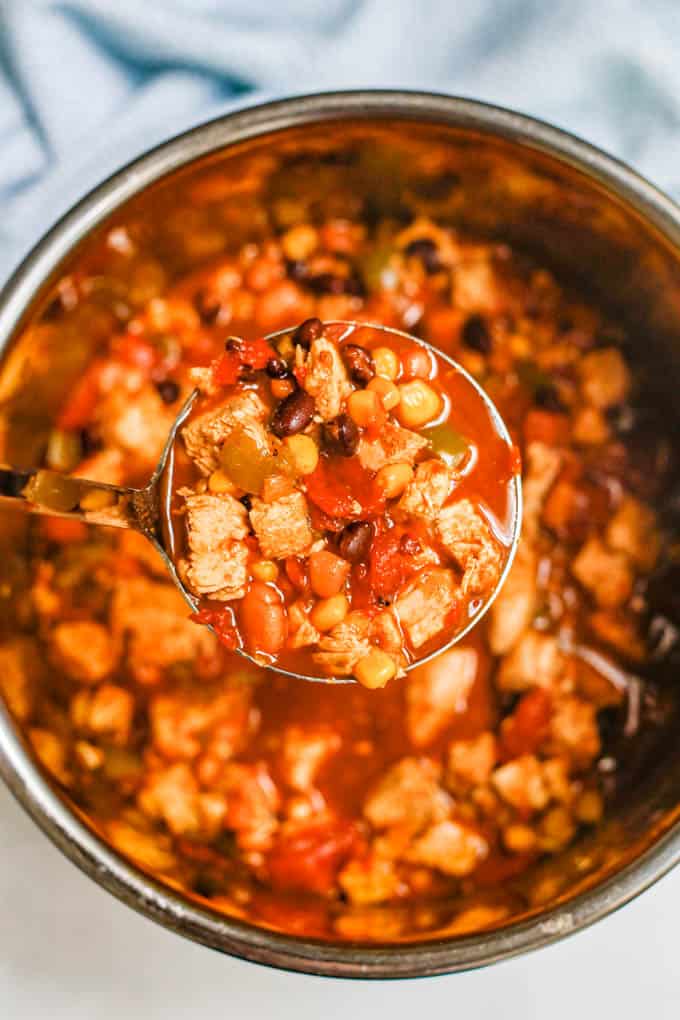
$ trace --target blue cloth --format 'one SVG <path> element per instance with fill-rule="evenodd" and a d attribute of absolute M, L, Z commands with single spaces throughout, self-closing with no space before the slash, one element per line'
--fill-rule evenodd
<path fill-rule="evenodd" d="M 443 0 L 0 0 L 0 279 L 34 241 L 74 200 L 113 170 L 158 141 L 238 103 L 249 103 L 260 97 L 359 86 L 422 87 L 482 98 L 539 115 L 583 135 L 636 165 L 666 189 L 680 193 L 680 6 L 677 0 Z"/>

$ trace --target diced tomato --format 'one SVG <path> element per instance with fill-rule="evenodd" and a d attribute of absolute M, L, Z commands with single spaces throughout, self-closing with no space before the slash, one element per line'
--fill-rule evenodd
<path fill-rule="evenodd" d="M 462 324 L 464 320 L 464 315 L 460 310 L 445 305 L 433 308 L 426 313 L 426 330 L 425 334 L 430 342 L 448 352 L 452 350 L 459 338 Z"/>
<path fill-rule="evenodd" d="M 570 430 L 569 418 L 565 414 L 552 412 L 541 409 L 533 408 L 528 413 L 524 422 L 524 443 L 541 442 L 551 446 L 559 446 L 567 444 L 569 440 Z"/>
<path fill-rule="evenodd" d="M 338 873 L 351 855 L 360 845 L 360 836 L 354 823 L 340 820 L 313 823 L 281 836 L 268 856 L 267 864 L 271 883 L 280 888 L 303 890 L 323 895 L 331 892 L 336 883 Z"/>
<path fill-rule="evenodd" d="M 267 340 L 261 337 L 253 340 L 239 340 L 236 348 L 227 352 L 213 364 L 213 375 L 215 382 L 219 385 L 228 385 L 236 383 L 244 366 L 257 371 L 263 369 L 275 353 Z"/>
<path fill-rule="evenodd" d="M 401 541 L 404 534 L 398 529 L 393 528 L 374 538 L 371 548 L 369 558 L 369 584 L 373 593 L 382 598 L 388 598 L 394 595 L 416 571 L 413 557 L 404 552 Z"/>
<path fill-rule="evenodd" d="M 296 556 L 288 556 L 285 561 L 285 570 L 288 577 L 291 582 L 296 589 L 301 592 L 306 590 L 309 585 L 309 578 L 304 559 Z"/>
<path fill-rule="evenodd" d="M 57 428 L 64 430 L 75 430 L 84 428 L 90 423 L 100 395 L 100 381 L 105 362 L 101 360 L 97 360 L 90 365 L 88 369 L 75 385 L 57 418 Z"/>
<path fill-rule="evenodd" d="M 543 689 L 537 687 L 523 696 L 512 715 L 503 721 L 501 728 L 501 749 L 502 757 L 507 760 L 525 754 L 531 754 L 536 750 L 547 736 L 552 710 L 551 696 Z"/>
<path fill-rule="evenodd" d="M 86 541 L 88 534 L 88 528 L 82 521 L 75 519 L 55 517 L 45 517 L 41 522 L 41 527 L 46 540 L 60 544 L 68 544 Z"/>
<path fill-rule="evenodd" d="M 307 494 L 312 503 L 329 516 L 336 518 L 341 517 L 347 520 L 365 519 L 382 513 L 385 507 L 385 496 L 380 486 L 376 483 L 374 474 L 364 468 L 356 457 L 325 457 L 320 459 L 315 471 L 307 477 Z"/>
<path fill-rule="evenodd" d="M 204 608 L 190 616 L 195 623 L 211 626 L 219 640 L 226 648 L 233 649 L 240 646 L 238 631 L 236 627 L 232 610 L 226 607 L 222 609 L 214 609 Z"/>
<path fill-rule="evenodd" d="M 112 353 L 125 363 L 147 372 L 151 371 L 158 360 L 159 352 L 151 343 L 142 337 L 128 333 L 112 342 Z"/>

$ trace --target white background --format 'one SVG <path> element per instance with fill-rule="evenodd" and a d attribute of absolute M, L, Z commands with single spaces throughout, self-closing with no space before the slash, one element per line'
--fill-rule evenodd
<path fill-rule="evenodd" d="M 350 982 L 281 973 L 219 955 L 168 932 L 125 907 L 83 875 L 49 843 L 7 793 L 0 786 L 0 1019 L 9 1020 L 205 1020 L 218 1016 L 238 1020 L 391 1020 L 437 1018 L 468 1020 L 679 1020 L 680 1008 L 680 868 L 615 915 L 553 947 L 484 970 L 445 977 L 395 982 Z"/>

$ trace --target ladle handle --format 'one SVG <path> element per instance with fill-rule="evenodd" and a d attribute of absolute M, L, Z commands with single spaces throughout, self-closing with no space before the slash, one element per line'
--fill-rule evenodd
<path fill-rule="evenodd" d="M 0 465 L 0 499 L 21 505 L 31 512 L 80 520 L 86 523 L 132 528 L 146 534 L 155 533 L 158 523 L 158 511 L 153 488 L 137 489 L 116 486 L 62 474 L 44 469 L 18 469 Z"/>

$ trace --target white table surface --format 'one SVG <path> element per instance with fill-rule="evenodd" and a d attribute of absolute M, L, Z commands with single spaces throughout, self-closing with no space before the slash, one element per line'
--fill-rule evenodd
<path fill-rule="evenodd" d="M 7 1020 L 181 1020 L 216 1016 L 239 1020 L 335 1020 L 362 1020 L 441 1017 L 462 1020 L 677 1020 L 680 1016 L 680 868 L 614 916 L 557 945 L 485 970 L 417 981 L 381 982 L 339 981 L 282 973 L 219 955 L 168 932 L 125 907 L 79 872 L 35 827 L 4 788 L 0 786 L 0 1019 Z"/>

